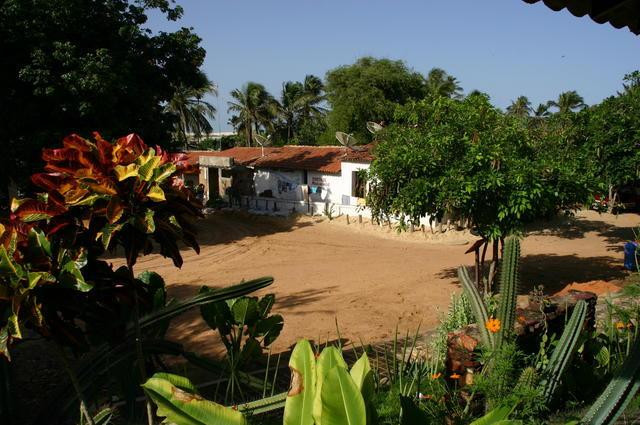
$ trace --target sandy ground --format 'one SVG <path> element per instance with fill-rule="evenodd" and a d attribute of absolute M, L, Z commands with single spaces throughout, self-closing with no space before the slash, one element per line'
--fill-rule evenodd
<path fill-rule="evenodd" d="M 330 221 L 324 218 L 302 217 L 291 219 L 225 213 L 210 216 L 201 222 L 200 240 L 202 247 L 200 255 L 184 250 L 184 268 L 175 269 L 169 260 L 153 255 L 141 259 L 136 267 L 138 272 L 148 269 L 160 273 L 170 285 L 170 293 L 176 297 L 185 297 L 195 293 L 201 285 L 219 287 L 265 275 L 275 277 L 275 283 L 260 293 L 274 292 L 278 300 L 273 311 L 284 315 L 285 328 L 274 346 L 275 351 L 285 349 L 302 337 L 316 340 L 335 339 L 337 318 L 342 338 L 373 342 L 391 338 L 396 324 L 404 331 L 414 331 L 421 322 L 422 330 L 434 327 L 447 307 L 451 294 L 460 290 L 455 274 L 457 265 L 473 263 L 472 254 L 463 254 L 474 237 L 464 231 L 431 235 L 430 229 L 400 235 L 394 230 L 351 219 L 348 226 L 344 217 Z M 601 215 L 589 211 L 580 213 L 574 218 L 564 218 L 532 228 L 523 242 L 522 278 L 524 294 L 535 285 L 543 285 L 548 293 L 556 293 L 571 285 L 573 289 L 602 290 L 616 289 L 616 282 L 627 274 L 622 268 L 622 244 L 633 236 L 631 228 L 640 225 L 640 216 L 631 213 L 619 216 Z M 220 348 L 215 336 L 200 319 L 197 310 L 174 320 L 168 337 L 184 342 L 189 349 L 202 353 L 216 353 Z"/>

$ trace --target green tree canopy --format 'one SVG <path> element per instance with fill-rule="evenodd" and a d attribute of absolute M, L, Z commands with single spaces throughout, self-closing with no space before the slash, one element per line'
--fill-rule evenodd
<path fill-rule="evenodd" d="M 72 132 L 87 134 L 97 129 L 107 138 L 132 132 L 140 133 L 149 143 L 168 144 L 176 117 L 164 109 L 164 104 L 172 99 L 179 84 L 189 87 L 201 87 L 206 82 L 200 68 L 206 54 L 198 36 L 188 29 L 154 34 L 144 28 L 148 8 L 157 8 L 171 20 L 179 19 L 183 10 L 172 6 L 168 0 L 31 0 L 7 0 L 0 3 L 0 48 L 3 64 L 0 68 L 0 153 L 3 158 L 10 158 L 0 176 L 0 191 L 5 189 L 9 175 L 18 180 L 27 177 L 38 164 L 39 151 Z"/>
<path fill-rule="evenodd" d="M 173 97 L 166 106 L 166 110 L 176 115 L 178 119 L 176 123 L 173 137 L 175 142 L 186 149 L 190 148 L 189 132 L 195 137 L 196 141 L 199 141 L 203 134 L 209 134 L 213 129 L 209 119 L 214 119 L 217 111 L 213 105 L 204 99 L 204 96 L 209 94 L 217 97 L 217 88 L 213 83 L 207 80 L 201 87 L 189 87 L 182 84 L 179 84 Z"/>
<path fill-rule="evenodd" d="M 462 94 L 462 89 L 456 78 L 448 74 L 442 68 L 433 68 L 428 74 L 426 80 L 426 91 L 428 96 L 436 97 L 439 96 L 454 98 L 461 98 Z"/>
<path fill-rule="evenodd" d="M 277 113 L 277 102 L 261 83 L 249 82 L 240 89 L 235 89 L 230 93 L 233 100 L 228 102 L 228 111 L 234 114 L 229 121 L 236 129 L 240 133 L 244 133 L 246 145 L 250 147 L 253 143 L 253 135 L 260 132 L 263 129 L 269 131 L 273 130 L 274 120 Z"/>
<path fill-rule="evenodd" d="M 583 97 L 573 90 L 571 91 L 564 92 L 559 95 L 557 100 L 548 102 L 549 106 L 555 107 L 558 109 L 557 113 L 564 114 L 585 108 L 587 106 L 584 102 Z"/>
<path fill-rule="evenodd" d="M 592 161 L 594 174 L 601 178 L 603 183 L 607 186 L 610 197 L 614 198 L 619 188 L 626 184 L 640 181 L 640 85 L 634 85 L 625 79 L 625 91 L 616 96 L 609 97 L 599 104 L 582 111 L 577 118 L 583 126 L 582 140 L 585 153 Z"/>
<path fill-rule="evenodd" d="M 328 129 L 322 139 L 323 143 L 330 144 L 335 142 L 334 135 L 336 131 L 351 133 L 362 142 L 368 140 L 370 136 L 366 129 L 366 121 L 387 122 L 392 120 L 396 105 L 423 98 L 426 94 L 425 80 L 422 75 L 410 69 L 401 61 L 364 57 L 357 60 L 355 64 L 342 66 L 329 71 L 326 76 L 326 87 L 327 99 L 331 108 L 327 118 L 328 122 Z"/>
<path fill-rule="evenodd" d="M 507 113 L 515 116 L 524 117 L 529 116 L 532 111 L 532 107 L 528 97 L 524 96 L 519 96 L 516 100 L 512 101 L 512 102 L 506 109 Z"/>
<path fill-rule="evenodd" d="M 549 152 L 549 145 L 554 147 L 553 153 L 557 156 L 560 149 L 567 146 L 566 140 L 560 142 L 559 137 L 570 138 L 570 134 L 549 131 L 543 134 L 550 139 L 544 143 L 536 142 L 526 122 L 503 114 L 489 103 L 488 97 L 478 94 L 460 101 L 442 97 L 432 100 L 410 102 L 396 111 L 395 118 L 396 122 L 385 130 L 375 151 L 376 158 L 371 167 L 371 189 L 368 196 L 368 203 L 377 217 L 392 215 L 414 221 L 425 215 L 440 218 L 446 213 L 470 220 L 472 225 L 482 237 L 494 240 L 520 230 L 525 222 L 554 213 L 560 209 L 574 207 L 576 203 L 586 200 L 590 192 L 587 175 L 578 171 L 580 167 L 569 155 L 560 156 L 561 162 Z"/>
<path fill-rule="evenodd" d="M 321 128 L 327 111 L 322 105 L 324 101 L 324 85 L 321 79 L 313 75 L 307 75 L 303 82 L 286 81 L 283 85 L 280 98 L 277 104 L 278 112 L 278 121 L 276 125 L 276 137 L 283 143 L 294 143 L 299 141 L 305 144 L 314 144 L 319 134 L 318 130 L 313 134 L 309 134 L 309 130 L 315 127 Z"/>

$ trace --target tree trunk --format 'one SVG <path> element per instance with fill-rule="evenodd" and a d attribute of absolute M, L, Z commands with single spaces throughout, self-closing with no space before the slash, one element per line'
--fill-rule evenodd
<path fill-rule="evenodd" d="M 485 240 L 485 242 L 483 245 L 483 249 L 481 258 L 480 263 L 480 276 L 483 282 L 485 282 L 484 277 L 484 267 L 487 249 L 488 247 L 488 240 Z M 485 294 L 488 289 L 486 284 L 484 284 L 484 288 Z"/>
<path fill-rule="evenodd" d="M 491 292 L 493 291 L 495 276 L 497 275 L 497 271 L 499 251 L 499 240 L 494 238 L 492 249 L 493 249 L 492 256 L 492 260 L 489 271 L 488 282 L 487 286 L 489 291 Z"/>

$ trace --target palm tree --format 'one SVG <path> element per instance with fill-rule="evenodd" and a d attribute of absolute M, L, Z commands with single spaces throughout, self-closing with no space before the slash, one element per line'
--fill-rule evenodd
<path fill-rule="evenodd" d="M 322 82 L 318 77 L 311 75 L 306 75 L 304 82 L 294 82 L 290 81 L 283 84 L 280 100 L 277 105 L 280 119 L 286 133 L 286 142 L 289 143 L 304 123 L 322 117 L 326 113 L 326 109 L 320 106 L 324 99 L 324 86 Z"/>
<path fill-rule="evenodd" d="M 508 114 L 521 117 L 525 117 L 529 116 L 532 111 L 531 103 L 526 96 L 520 96 L 514 101 L 512 101 L 511 105 L 506 108 Z"/>
<path fill-rule="evenodd" d="M 427 94 L 434 97 L 441 96 L 452 98 L 460 99 L 462 89 L 456 78 L 446 73 L 443 69 L 437 68 L 433 68 L 428 74 L 426 80 L 426 86 Z"/>
<path fill-rule="evenodd" d="M 289 143 L 294 134 L 298 119 L 299 114 L 302 108 L 301 99 L 303 95 L 303 84 L 299 82 L 294 82 L 290 81 L 283 84 L 281 95 L 281 98 L 278 104 L 278 111 L 286 129 L 286 142 Z"/>
<path fill-rule="evenodd" d="M 165 107 L 165 110 L 176 115 L 178 120 L 175 126 L 175 137 L 185 149 L 189 149 L 188 133 L 193 133 L 196 139 L 199 139 L 202 134 L 208 134 L 213 130 L 209 119 L 214 119 L 217 111 L 213 105 L 202 99 L 207 94 L 217 96 L 217 87 L 207 79 L 201 87 L 189 87 L 181 84 L 175 88 L 174 95 Z"/>
<path fill-rule="evenodd" d="M 230 93 L 234 100 L 228 102 L 228 112 L 234 112 L 235 114 L 230 120 L 237 130 L 245 132 L 247 145 L 250 147 L 254 132 L 259 132 L 261 127 L 267 129 L 271 129 L 277 108 L 275 99 L 268 92 L 262 84 L 253 82 L 249 82 L 240 89 L 235 89 Z"/>
<path fill-rule="evenodd" d="M 549 103 L 543 104 L 542 103 L 537 106 L 535 110 L 533 110 L 534 117 L 539 118 L 544 118 L 548 117 L 552 114 L 549 110 L 550 106 Z"/>
<path fill-rule="evenodd" d="M 563 114 L 574 111 L 575 110 L 579 110 L 587 106 L 584 102 L 583 97 L 579 95 L 576 91 L 569 91 L 559 94 L 557 101 L 549 101 L 548 105 L 558 108 L 558 113 Z"/>
<path fill-rule="evenodd" d="M 301 121 L 313 119 L 321 117 L 328 112 L 326 108 L 320 106 L 325 100 L 324 89 L 324 85 L 321 79 L 313 75 L 306 75 L 302 86 L 303 86 L 301 102 Z"/>

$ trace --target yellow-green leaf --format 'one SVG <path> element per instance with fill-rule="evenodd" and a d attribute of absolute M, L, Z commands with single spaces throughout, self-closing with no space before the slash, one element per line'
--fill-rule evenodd
<path fill-rule="evenodd" d="M 338 365 L 332 368 L 325 377 L 321 391 L 322 408 L 321 425 L 366 425 L 366 410 L 364 400 L 360 391 L 351 377 L 345 368 Z"/>
<path fill-rule="evenodd" d="M 159 167 L 154 170 L 153 175 L 151 181 L 155 182 L 160 183 L 173 174 L 176 170 L 176 166 L 170 162 Z"/>
<path fill-rule="evenodd" d="M 289 365 L 291 372 L 291 381 L 290 388 L 285 403 L 283 425 L 313 425 L 314 421 L 313 416 L 313 402 L 315 397 L 316 383 L 316 364 L 313 351 L 309 342 L 303 339 L 297 343 L 291 355 Z"/>
<path fill-rule="evenodd" d="M 157 185 L 158 184 L 153 184 L 146 195 L 153 201 L 157 202 L 161 202 L 166 200 L 164 190 Z"/>
<path fill-rule="evenodd" d="M 335 346 L 331 346 L 325 348 L 321 353 L 317 361 L 317 374 L 316 391 L 313 409 L 313 414 L 316 424 L 325 424 L 322 420 L 322 412 L 323 414 L 321 395 L 324 380 L 328 373 L 333 367 L 338 366 L 347 370 L 347 365 L 342 356 L 341 352 Z"/>
<path fill-rule="evenodd" d="M 138 176 L 139 165 L 133 163 L 125 166 L 121 165 L 114 166 L 114 172 L 118 180 L 118 181 L 122 181 L 128 178 Z"/>
<path fill-rule="evenodd" d="M 155 169 L 160 163 L 162 159 L 160 156 L 155 156 L 155 150 L 151 147 L 147 152 L 139 157 L 135 162 L 139 165 L 138 174 L 141 179 L 145 181 L 149 181 L 153 177 Z"/>
<path fill-rule="evenodd" d="M 248 425 L 242 413 L 207 400 L 190 391 L 179 388 L 166 379 L 155 375 L 142 385 L 144 390 L 157 406 L 157 415 L 166 418 L 166 422 L 178 425 Z"/>

